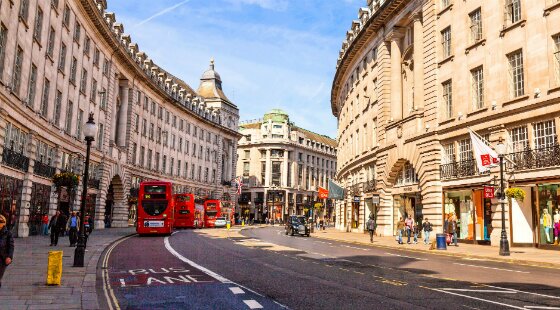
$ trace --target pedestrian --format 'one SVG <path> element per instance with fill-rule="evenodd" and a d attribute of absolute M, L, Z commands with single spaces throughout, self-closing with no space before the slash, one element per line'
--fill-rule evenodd
<path fill-rule="evenodd" d="M 405 224 L 407 236 L 407 244 L 410 244 L 410 239 L 413 229 L 414 221 L 411 216 L 410 214 L 406 220 L 405 219 Z"/>
<path fill-rule="evenodd" d="M 41 220 L 42 224 L 42 233 L 44 236 L 48 236 L 49 229 L 48 225 L 49 223 L 49 219 L 47 213 L 44 213 Z"/>
<path fill-rule="evenodd" d="M 426 219 L 425 217 L 424 222 L 422 225 L 424 233 L 424 243 L 427 245 L 429 243 L 430 239 L 430 232 L 433 230 L 432 225 L 429 221 L 427 217 Z"/>
<path fill-rule="evenodd" d="M 453 236 L 452 242 L 453 242 L 455 246 L 458 246 L 457 229 L 458 227 L 457 222 L 457 218 L 453 212 L 452 214 L 449 223 L 449 230 L 450 232 Z"/>
<path fill-rule="evenodd" d="M 87 235 L 90 233 L 90 218 L 89 214 L 86 214 L 86 216 L 84 220 L 84 234 Z"/>
<path fill-rule="evenodd" d="M 0 215 L 0 288 L 1 286 L 1 282 L 2 278 L 7 266 L 11 264 L 13 259 L 14 249 L 15 248 L 14 243 L 14 239 L 11 232 L 7 228 L 7 221 L 4 216 Z"/>
<path fill-rule="evenodd" d="M 405 222 L 401 216 L 400 219 L 398 223 L 397 224 L 398 244 L 403 244 L 403 238 L 402 240 L 403 232 L 403 231 L 405 227 Z"/>
<path fill-rule="evenodd" d="M 420 232 L 420 227 L 418 223 L 419 222 L 415 222 L 413 228 L 414 240 L 413 238 L 414 244 L 417 244 L 418 242 L 418 236 Z"/>
<path fill-rule="evenodd" d="M 48 227 L 50 230 L 51 241 L 50 246 L 56 246 L 58 242 L 59 235 L 60 233 L 59 224 L 62 220 L 61 218 L 60 211 L 56 211 L 55 215 L 52 216 L 48 225 Z"/>
<path fill-rule="evenodd" d="M 266 216 L 265 221 L 266 225 L 270 224 L 269 223 L 269 218 L 267 217 Z"/>
<path fill-rule="evenodd" d="M 369 219 L 366 226 L 370 236 L 370 241 L 372 244 L 373 240 L 373 236 L 375 231 L 375 223 L 373 215 L 370 215 Z"/>
<path fill-rule="evenodd" d="M 94 228 L 94 220 L 93 216 L 89 216 L 89 234 L 91 234 Z"/>
<path fill-rule="evenodd" d="M 79 229 L 80 224 L 80 220 L 76 214 L 75 212 L 72 212 L 70 217 L 67 222 L 66 227 L 66 231 L 68 231 L 69 235 L 70 247 L 72 247 L 76 245 L 77 240 L 77 236 Z"/>

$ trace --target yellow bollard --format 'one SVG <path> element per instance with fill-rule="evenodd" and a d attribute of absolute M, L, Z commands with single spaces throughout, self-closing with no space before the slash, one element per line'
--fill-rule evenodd
<path fill-rule="evenodd" d="M 49 251 L 48 258 L 47 281 L 47 285 L 60 285 L 61 281 L 62 271 L 62 265 L 63 251 Z"/>
<path fill-rule="evenodd" d="M 229 230 L 231 225 L 232 224 L 228 221 L 226 225 L 227 230 Z"/>
<path fill-rule="evenodd" d="M 242 222 L 242 226 L 244 226 L 244 219 Z"/>

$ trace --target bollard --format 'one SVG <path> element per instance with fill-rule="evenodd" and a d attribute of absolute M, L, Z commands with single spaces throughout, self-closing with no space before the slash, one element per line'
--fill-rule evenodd
<path fill-rule="evenodd" d="M 49 251 L 48 257 L 47 278 L 47 285 L 60 285 L 61 281 L 62 271 L 62 263 L 63 251 Z"/>
<path fill-rule="evenodd" d="M 226 224 L 226 229 L 229 230 L 231 225 L 232 224 L 228 221 Z"/>
<path fill-rule="evenodd" d="M 242 220 L 241 225 L 242 226 L 244 226 L 245 225 L 244 220 Z"/>

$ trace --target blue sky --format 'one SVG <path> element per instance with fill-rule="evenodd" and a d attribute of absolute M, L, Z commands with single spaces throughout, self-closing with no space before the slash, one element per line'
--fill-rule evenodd
<path fill-rule="evenodd" d="M 184 80 L 196 90 L 200 76 L 208 68 L 210 57 L 215 58 L 217 71 L 221 74 L 225 93 L 239 107 L 241 120 L 258 118 L 271 108 L 281 108 L 289 113 L 291 119 L 298 126 L 336 138 L 336 119 L 332 116 L 330 106 L 330 90 L 339 49 L 352 20 L 357 18 L 358 8 L 366 4 L 365 0 L 135 0 L 122 1 L 108 1 L 108 10 L 116 13 L 117 21 L 124 23 L 125 33 L 132 35 L 132 40 L 160 66 Z"/>

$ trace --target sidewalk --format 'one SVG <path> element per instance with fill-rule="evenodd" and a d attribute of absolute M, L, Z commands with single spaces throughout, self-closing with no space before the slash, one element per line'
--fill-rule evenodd
<path fill-rule="evenodd" d="M 121 238 L 134 233 L 134 227 L 129 228 L 116 228 L 96 230 L 89 236 L 84 263 L 86 267 L 81 268 L 72 267 L 75 247 L 69 247 L 69 241 L 67 236 L 59 238 L 59 246 L 53 247 L 49 246 L 51 237 L 45 236 L 35 236 L 15 239 L 15 252 L 13 262 L 7 269 L 2 281 L 2 286 L 0 290 L 0 308 L 5 309 L 99 309 L 96 288 L 97 264 L 100 257 L 106 247 L 113 242 Z M 48 254 L 52 250 L 63 250 L 63 272 L 60 286 L 47 286 L 46 281 Z"/>
<path fill-rule="evenodd" d="M 403 237 L 405 244 L 400 245 L 395 241 L 395 237 L 380 237 L 376 236 L 373 243 L 369 243 L 369 234 L 359 233 L 352 233 L 340 231 L 333 228 L 328 228 L 323 231 L 314 230 L 313 237 L 341 241 L 373 246 L 378 247 L 429 253 L 436 255 L 477 258 L 526 265 L 560 269 L 560 245 L 558 251 L 554 250 L 546 250 L 529 247 L 510 247 L 511 256 L 499 256 L 499 248 L 485 245 L 479 245 L 460 243 L 458 247 L 452 245 L 447 247 L 447 250 L 430 250 L 430 245 L 424 245 L 423 241 L 419 240 L 418 244 L 406 244 L 406 238 Z"/>

